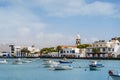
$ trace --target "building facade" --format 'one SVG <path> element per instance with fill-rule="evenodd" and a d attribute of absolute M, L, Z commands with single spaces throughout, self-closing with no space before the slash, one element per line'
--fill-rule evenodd
<path fill-rule="evenodd" d="M 8 57 L 27 57 L 31 56 L 31 57 L 35 56 L 39 56 L 40 55 L 34 53 L 40 52 L 40 50 L 34 46 L 27 47 L 21 46 L 17 46 L 13 44 L 0 44 L 0 56 L 3 57 L 3 56 Z M 29 55 L 26 53 L 21 52 L 21 51 L 23 48 L 26 48 L 30 51 Z"/>
<path fill-rule="evenodd" d="M 88 47 L 87 50 L 87 57 L 99 57 L 103 58 L 108 57 L 107 50 L 108 49 L 106 45 L 107 43 L 106 44 L 105 40 L 98 40 L 100 41 L 95 41 L 92 45 L 92 47 Z"/>
<path fill-rule="evenodd" d="M 36 54 L 40 52 L 40 49 L 35 47 L 34 45 L 31 46 L 26 48 L 30 51 L 30 52 L 29 56 L 34 57 L 38 57 L 39 55 L 40 54 Z"/>
<path fill-rule="evenodd" d="M 59 51 L 59 57 L 80 57 L 79 49 L 78 48 L 74 48 L 68 47 L 70 48 L 65 48 Z"/>
<path fill-rule="evenodd" d="M 113 37 L 115 38 L 111 38 L 111 40 L 118 40 L 120 43 L 120 37 Z"/>
<path fill-rule="evenodd" d="M 92 45 L 92 47 L 88 47 L 87 50 L 87 54 L 86 52 L 87 56 L 86 57 L 100 58 L 107 58 L 110 57 L 108 58 L 114 57 L 118 57 L 118 56 L 120 53 L 120 42 L 117 40 L 110 40 L 109 42 L 105 42 L 105 40 L 98 40 L 100 41 L 95 41 Z"/>
<path fill-rule="evenodd" d="M 13 53 L 11 53 L 11 46 L 10 48 L 9 44 L 0 44 L 0 56 L 3 57 L 9 57 L 13 55 L 15 54 Z"/>
<path fill-rule="evenodd" d="M 112 56 L 116 58 L 119 57 L 120 57 L 120 42 L 117 40 L 110 40 L 108 43 L 108 48 L 109 46 L 112 50 Z"/>

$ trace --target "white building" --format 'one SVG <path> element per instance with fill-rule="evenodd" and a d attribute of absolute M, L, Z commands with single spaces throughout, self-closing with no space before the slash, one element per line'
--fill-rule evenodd
<path fill-rule="evenodd" d="M 58 52 L 51 52 L 47 54 L 49 55 L 47 56 L 54 57 L 58 57 Z"/>
<path fill-rule="evenodd" d="M 80 52 L 79 55 L 80 53 L 80 57 L 86 57 L 86 53 L 87 49 L 85 48 L 81 49 L 80 48 Z"/>
<path fill-rule="evenodd" d="M 109 57 L 118 57 L 119 54 L 120 56 L 120 42 L 117 40 L 111 40 L 108 42 L 103 41 L 105 40 L 98 40 L 100 41 L 95 41 L 92 45 L 92 47 L 88 47 L 87 50 L 87 57 L 102 57 L 100 58 Z M 93 52 L 93 49 L 97 49 L 98 50 L 97 53 Z"/>
<path fill-rule="evenodd" d="M 24 53 L 21 53 L 21 49 L 26 48 L 30 51 L 30 56 L 38 56 L 38 54 L 35 54 L 33 53 L 40 52 L 40 50 L 34 46 L 26 47 L 21 46 L 17 46 L 13 44 L 0 44 L 0 56 L 10 56 L 19 57 L 23 57 L 28 56 Z"/>
<path fill-rule="evenodd" d="M 11 53 L 11 46 L 10 48 L 9 44 L 0 44 L 0 56 L 7 56 L 5 57 L 10 56 L 14 55 Z"/>
<path fill-rule="evenodd" d="M 5 52 L 10 53 L 11 51 L 11 47 L 10 49 L 9 44 L 1 44 L 0 47 L 0 52 Z"/>
<path fill-rule="evenodd" d="M 95 41 L 92 45 L 92 47 L 88 47 L 87 50 L 87 57 L 91 57 L 104 58 L 110 56 L 108 55 L 108 51 L 107 42 L 106 44 L 105 40 L 98 40 L 100 41 Z M 113 53 L 109 51 L 109 54 Z M 111 50 L 111 49 L 112 48 L 108 49 Z"/>
<path fill-rule="evenodd" d="M 30 52 L 33 53 L 41 51 L 40 50 L 34 46 L 29 46 L 31 47 L 27 47 Z"/>
<path fill-rule="evenodd" d="M 65 48 L 59 51 L 59 57 L 80 57 L 80 50 L 77 48 L 73 48 L 69 47 L 71 48 Z"/>
<path fill-rule="evenodd" d="M 120 42 L 117 40 L 111 40 L 107 43 L 107 47 L 111 48 L 112 50 L 112 55 L 113 57 L 117 57 L 120 56 Z"/>
<path fill-rule="evenodd" d="M 31 46 L 26 48 L 30 51 L 29 57 L 30 56 L 35 57 L 36 55 L 36 57 L 40 55 L 38 54 L 34 54 L 41 51 L 40 50 L 40 49 L 35 47 L 34 45 Z"/>
<path fill-rule="evenodd" d="M 14 56 L 19 57 L 23 57 L 25 55 L 21 53 L 21 51 L 22 47 L 20 46 L 14 46 Z"/>

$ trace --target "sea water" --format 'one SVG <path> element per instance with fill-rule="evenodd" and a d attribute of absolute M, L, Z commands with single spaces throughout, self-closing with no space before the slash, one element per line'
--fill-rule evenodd
<path fill-rule="evenodd" d="M 109 80 L 112 80 L 111 77 L 108 76 L 108 71 L 110 70 L 114 70 L 119 72 L 120 70 L 120 61 L 118 60 L 99 60 L 98 62 L 103 64 L 104 66 L 104 67 L 98 70 L 94 70 L 94 71 L 89 70 L 89 68 L 90 60 L 73 59 L 69 59 L 69 61 L 73 61 L 73 63 L 71 64 L 61 64 L 64 65 L 69 65 L 73 66 L 73 69 L 71 70 L 54 70 L 51 68 L 45 68 L 43 64 L 44 63 L 43 59 L 37 59 L 33 58 L 35 59 L 30 59 L 34 61 L 31 63 L 24 63 L 20 65 L 14 65 L 11 63 L 17 59 L 7 59 L 8 63 L 9 64 L 0 64 L 0 80 L 108 80 L 109 77 Z M 53 59 L 54 61 L 58 61 L 60 59 Z M 24 60 L 31 60 L 29 59 L 21 59 Z M 4 60 L 2 59 L 0 59 L 0 60 Z"/>

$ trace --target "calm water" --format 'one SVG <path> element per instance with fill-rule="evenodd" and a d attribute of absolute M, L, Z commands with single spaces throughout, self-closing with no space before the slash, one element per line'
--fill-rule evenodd
<path fill-rule="evenodd" d="M 88 67 L 88 66 L 90 62 L 90 60 L 74 60 L 74 63 L 70 64 L 74 67 L 72 70 L 65 70 L 59 71 L 55 71 L 49 68 L 44 68 L 43 63 L 43 59 L 35 59 L 37 60 L 31 63 L 24 63 L 21 65 L 13 65 L 12 62 L 16 59 L 6 59 L 8 60 L 8 64 L 0 64 L 0 80 L 108 80 L 108 71 L 110 69 L 116 70 L 120 71 L 120 61 L 114 61 L 110 60 L 109 62 L 109 60 L 105 61 L 106 60 L 100 60 L 99 62 L 103 64 L 105 67 L 97 71 L 90 71 Z M 112 80 L 111 77 L 109 80 Z M 59 61 L 57 60 L 53 59 L 56 61 Z M 2 59 L 0 59 L 0 60 L 4 60 Z M 26 60 L 25 58 L 24 60 Z M 68 65 L 70 65 L 69 63 Z"/>

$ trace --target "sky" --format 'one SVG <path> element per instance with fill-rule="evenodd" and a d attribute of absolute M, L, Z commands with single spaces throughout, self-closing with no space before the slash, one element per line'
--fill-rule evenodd
<path fill-rule="evenodd" d="M 120 37 L 120 0 L 0 0 L 0 44 L 4 43 L 20 45 L 34 45 L 39 47 L 39 48 L 55 46 L 60 45 L 75 45 L 75 40 L 77 35 L 79 34 L 81 38 L 81 42 L 84 43 L 92 43 L 93 41 L 100 40 L 104 40 L 108 41 L 109 40 L 113 37 Z"/>

